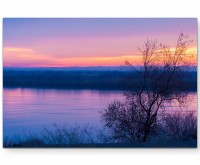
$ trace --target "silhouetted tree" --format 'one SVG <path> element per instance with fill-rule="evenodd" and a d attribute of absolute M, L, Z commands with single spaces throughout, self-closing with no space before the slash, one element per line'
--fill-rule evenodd
<path fill-rule="evenodd" d="M 102 113 L 102 118 L 105 123 L 105 126 L 110 130 L 109 134 L 110 134 L 111 141 L 116 142 L 136 142 L 141 141 L 142 136 L 143 137 L 144 120 L 145 115 L 143 110 L 142 112 L 135 103 L 130 103 L 127 101 L 125 102 L 115 101 L 108 105 L 108 106 Z"/>
<path fill-rule="evenodd" d="M 141 141 L 145 142 L 150 134 L 154 129 L 156 127 L 157 121 L 158 112 L 165 108 L 164 103 L 176 100 L 180 105 L 184 104 L 185 100 L 187 97 L 187 85 L 184 80 L 184 72 L 189 65 L 188 58 L 192 57 L 193 54 L 187 53 L 188 46 L 192 41 L 187 39 L 190 37 L 181 33 L 178 38 L 175 48 L 171 48 L 163 44 L 158 44 L 158 41 L 148 39 L 144 44 L 143 48 L 138 48 L 142 55 L 142 64 L 140 69 L 136 69 L 130 62 L 126 61 L 126 65 L 132 67 L 137 72 L 137 76 L 136 83 L 133 82 L 134 90 L 126 93 L 126 103 L 111 103 L 102 113 L 102 119 L 106 126 L 110 128 L 113 132 L 115 138 L 119 137 L 128 139 L 128 141 Z M 137 138 L 133 137 L 137 135 Z"/>

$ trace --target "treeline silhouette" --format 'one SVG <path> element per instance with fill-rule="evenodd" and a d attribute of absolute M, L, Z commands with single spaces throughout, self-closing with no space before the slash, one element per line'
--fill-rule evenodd
<path fill-rule="evenodd" d="M 3 87 L 14 87 L 45 88 L 58 88 L 67 89 L 71 88 L 78 89 L 104 89 L 108 90 L 111 89 L 122 90 L 126 90 L 134 89 L 132 81 L 137 82 L 137 72 L 129 71 L 115 71 L 111 70 L 109 71 L 103 70 L 99 71 L 95 70 L 94 71 L 90 70 L 76 70 L 72 71 L 64 70 L 29 70 L 3 69 Z M 184 74 L 186 74 L 187 79 L 184 81 L 188 84 L 190 90 L 197 90 L 197 71 L 185 71 Z"/>

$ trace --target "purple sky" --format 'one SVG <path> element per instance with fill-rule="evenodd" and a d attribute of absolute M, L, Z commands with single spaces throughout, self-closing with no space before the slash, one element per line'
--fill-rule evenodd
<path fill-rule="evenodd" d="M 170 18 L 163 19 L 159 18 L 153 19 L 114 18 L 53 18 L 45 18 L 41 19 L 37 18 L 4 18 L 3 23 L 3 42 L 4 66 L 18 67 L 59 66 L 93 66 L 97 65 L 106 66 L 110 65 L 114 66 L 123 63 L 124 59 L 130 58 L 134 61 L 138 62 L 138 54 L 137 47 L 141 46 L 147 38 L 156 39 L 174 48 L 178 36 L 180 32 L 190 35 L 190 38 L 195 41 L 189 46 L 196 51 L 197 43 L 197 20 L 192 18 L 184 18 L 180 19 Z"/>

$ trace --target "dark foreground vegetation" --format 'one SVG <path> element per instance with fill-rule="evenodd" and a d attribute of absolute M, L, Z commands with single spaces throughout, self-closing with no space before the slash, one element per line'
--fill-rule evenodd
<path fill-rule="evenodd" d="M 78 89 L 97 89 L 116 90 L 114 89 L 121 90 L 127 90 L 134 89 L 134 86 L 138 86 L 137 83 L 139 83 L 138 78 L 138 73 L 133 71 L 125 71 L 121 70 L 115 71 L 113 70 L 109 71 L 103 70 L 99 71 L 85 70 L 65 70 L 59 69 L 61 70 L 47 69 L 43 70 L 41 69 L 31 70 L 3 69 L 3 87 L 7 87 L 38 88 L 52 88 L 71 89 L 69 88 Z M 197 90 L 197 75 L 196 71 L 185 71 L 184 73 L 186 78 L 183 80 L 189 84 L 189 90 Z"/>
<path fill-rule="evenodd" d="M 127 139 L 125 135 L 130 133 L 123 134 L 120 138 L 116 137 L 116 132 L 105 127 L 101 129 L 88 125 L 82 126 L 78 125 L 72 126 L 65 125 L 61 126 L 54 124 L 54 129 L 45 128 L 38 134 L 33 133 L 29 132 L 24 132 L 23 136 L 17 135 L 11 138 L 8 137 L 4 138 L 4 143 L 3 141 L 4 148 L 19 148 L 34 147 L 38 148 L 43 147 L 89 147 L 97 147 L 102 148 L 107 147 L 132 148 L 130 147 L 141 148 L 148 148 L 155 147 L 160 148 L 165 147 L 172 148 L 170 147 L 183 148 L 187 147 L 192 148 L 197 147 L 197 122 L 196 118 L 192 113 L 183 115 L 182 113 L 175 113 L 173 114 L 167 114 L 163 115 L 161 122 L 156 126 L 154 130 L 151 134 L 146 142 L 131 142 Z M 134 135 L 137 139 L 137 134 Z"/>
<path fill-rule="evenodd" d="M 191 67 L 189 60 L 193 55 L 187 52 L 188 47 L 192 40 L 188 40 L 189 36 L 182 33 L 179 36 L 175 47 L 175 51 L 171 51 L 170 47 L 164 44 L 160 44 L 155 40 L 151 40 L 147 39 L 142 48 L 138 48 L 142 55 L 143 69 L 137 71 L 137 81 L 131 81 L 136 90 L 129 91 L 125 93 L 125 101 L 115 101 L 109 104 L 109 106 L 103 111 L 102 116 L 105 125 L 113 132 L 115 136 L 120 142 L 124 142 L 124 140 L 131 142 L 147 142 L 150 135 L 156 132 L 160 120 L 160 123 L 167 123 L 172 120 L 171 124 L 165 129 L 177 128 L 177 132 L 180 128 L 182 136 L 190 130 L 181 130 L 183 129 L 176 126 L 179 125 L 179 118 L 182 120 L 182 116 L 175 118 L 172 116 L 165 117 L 160 119 L 158 113 L 166 112 L 166 103 L 176 102 L 179 107 L 183 107 L 187 102 L 189 90 L 192 86 L 190 76 L 186 73 Z M 188 118 L 188 120 L 184 120 L 184 126 L 185 128 L 194 122 Z M 126 61 L 126 65 L 135 68 L 130 62 Z M 175 135 L 179 136 L 175 130 Z"/>

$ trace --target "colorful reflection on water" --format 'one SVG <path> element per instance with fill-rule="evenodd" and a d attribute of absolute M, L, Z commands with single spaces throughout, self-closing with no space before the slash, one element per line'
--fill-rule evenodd
<path fill-rule="evenodd" d="M 105 108 L 111 102 L 116 99 L 123 100 L 124 96 L 122 91 L 113 91 L 91 90 L 67 90 L 45 89 L 38 89 L 18 88 L 12 89 L 4 88 L 3 91 L 3 127 L 4 137 L 8 136 L 12 136 L 16 134 L 20 134 L 24 131 L 36 132 L 40 131 L 45 127 L 52 127 L 53 123 L 62 124 L 68 123 L 66 124 L 72 125 L 76 123 L 81 125 L 89 123 L 95 126 L 100 126 L 101 124 L 100 114 L 99 112 Z M 197 93 L 189 93 L 189 103 L 184 109 L 187 111 L 197 111 Z M 176 103 L 169 108 L 176 110 Z"/>

